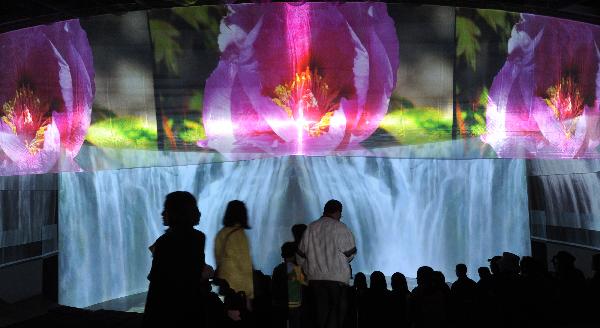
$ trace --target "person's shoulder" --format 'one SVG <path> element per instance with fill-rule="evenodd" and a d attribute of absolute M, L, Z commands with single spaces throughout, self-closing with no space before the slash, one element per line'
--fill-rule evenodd
<path fill-rule="evenodd" d="M 351 231 L 345 223 L 338 220 L 331 220 L 335 222 L 332 223 L 335 228 L 340 231 L 349 232 L 351 233 Z"/>
<path fill-rule="evenodd" d="M 279 264 L 273 269 L 274 273 L 283 273 L 283 272 L 287 273 L 287 266 L 285 262 L 283 262 Z"/>
<path fill-rule="evenodd" d="M 168 232 L 170 231 L 168 229 L 167 231 L 157 238 L 154 244 L 156 246 L 163 245 L 161 244 L 169 243 L 172 239 L 172 233 Z"/>
<path fill-rule="evenodd" d="M 195 229 L 194 228 L 192 234 L 193 232 L 194 237 L 199 238 L 205 239 L 206 238 L 205 234 L 202 231 Z"/>
<path fill-rule="evenodd" d="M 222 227 L 217 233 L 216 237 L 217 239 L 228 233 L 228 230 L 229 232 L 231 228 L 229 227 Z"/>
<path fill-rule="evenodd" d="M 205 234 L 201 231 L 194 229 L 193 229 L 191 234 L 192 238 L 195 242 L 198 242 L 204 244 L 206 240 L 206 238 Z"/>

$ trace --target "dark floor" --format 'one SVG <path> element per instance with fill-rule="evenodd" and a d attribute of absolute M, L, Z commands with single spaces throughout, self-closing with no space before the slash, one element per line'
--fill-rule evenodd
<path fill-rule="evenodd" d="M 76 308 L 59 305 L 40 296 L 33 297 L 13 304 L 0 304 L 0 327 L 22 328 L 27 327 L 81 327 L 85 328 L 108 327 L 140 327 L 144 303 L 145 303 L 146 293 L 142 293 L 97 304 L 85 309 Z"/>
<path fill-rule="evenodd" d="M 3 327 L 20 328 L 31 327 L 78 327 L 91 328 L 102 327 L 127 328 L 140 327 L 142 320 L 142 314 L 133 312 L 128 312 L 109 310 L 88 310 L 59 305 L 51 306 L 45 309 L 39 307 L 36 314 L 30 307 L 26 310 L 14 307 L 16 302 L 10 312 L 9 316 L 5 317 L 3 312 L 0 316 L 1 320 L 0 325 Z M 40 301 L 26 300 L 30 303 L 35 303 Z M 24 317 L 34 315 L 28 318 Z"/>

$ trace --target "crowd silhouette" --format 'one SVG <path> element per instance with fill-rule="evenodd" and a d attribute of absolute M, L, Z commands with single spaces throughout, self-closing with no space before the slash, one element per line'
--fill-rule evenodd
<path fill-rule="evenodd" d="M 332 199 L 325 206 L 323 216 L 309 225 L 297 224 L 290 228 L 294 239 L 281 245 L 281 263 L 274 268 L 270 276 L 252 268 L 248 242 L 243 230 L 250 229 L 245 204 L 236 200 L 229 203 L 223 220 L 224 226 L 217 236 L 215 250 L 218 264 L 215 271 L 204 262 L 204 234 L 194 228 L 200 217 L 195 198 L 187 192 L 175 192 L 166 196 L 162 222 L 169 228 L 151 247 L 153 259 L 149 277 L 150 283 L 143 326 L 246 327 L 299 328 L 434 327 L 558 327 L 574 326 L 593 327 L 600 322 L 596 313 L 600 307 L 600 254 L 593 255 L 592 268 L 595 274 L 588 279 L 575 265 L 575 256 L 565 251 L 560 251 L 552 258 L 552 271 L 531 256 L 522 257 L 506 252 L 488 259 L 489 267 L 477 268 L 478 282 L 469 278 L 469 268 L 463 263 L 456 264 L 456 278 L 450 284 L 442 272 L 424 265 L 416 271 L 416 287 L 410 292 L 405 274 L 397 272 L 392 275 L 389 288 L 384 273 L 375 270 L 367 277 L 362 271 L 346 277 L 350 262 L 356 253 L 353 236 L 341 221 L 342 204 Z"/>

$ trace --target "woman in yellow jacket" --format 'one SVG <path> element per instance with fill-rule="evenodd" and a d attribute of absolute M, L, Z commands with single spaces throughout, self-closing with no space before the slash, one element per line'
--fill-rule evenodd
<path fill-rule="evenodd" d="M 253 270 L 249 244 L 244 230 L 249 228 L 247 210 L 245 205 L 242 201 L 234 200 L 228 203 L 223 219 L 223 223 L 224 227 L 219 231 L 215 239 L 215 256 L 217 269 L 216 274 L 217 278 L 226 280 L 231 288 L 237 292 L 241 291 L 245 292 L 249 305 L 254 296 L 253 283 Z"/>

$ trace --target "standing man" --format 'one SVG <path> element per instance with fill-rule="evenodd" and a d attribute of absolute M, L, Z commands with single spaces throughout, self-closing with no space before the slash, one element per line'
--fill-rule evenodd
<path fill-rule="evenodd" d="M 325 204 L 322 217 L 308 225 L 299 245 L 297 252 L 298 261 L 307 276 L 310 293 L 312 294 L 316 328 L 342 328 L 348 303 L 348 288 L 351 272 L 349 263 L 354 257 L 357 251 L 353 235 L 346 225 L 340 222 L 342 215 L 342 203 L 336 200 L 330 200 Z"/>

